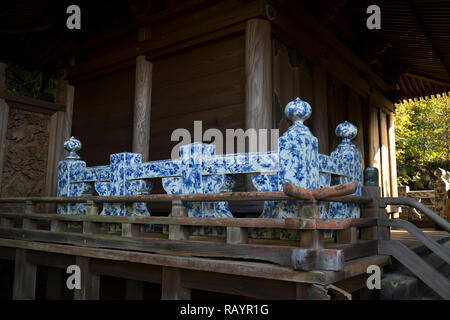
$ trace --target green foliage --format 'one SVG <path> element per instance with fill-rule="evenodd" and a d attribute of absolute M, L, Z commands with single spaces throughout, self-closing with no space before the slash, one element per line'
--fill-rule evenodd
<path fill-rule="evenodd" d="M 396 105 L 395 118 L 395 130 L 398 183 L 402 185 L 408 185 L 413 189 L 418 189 L 431 188 L 431 183 L 434 179 L 433 171 L 439 167 L 450 170 L 449 151 L 449 131 L 450 127 L 449 114 L 450 98 L 447 96 L 418 100 L 415 101 L 411 100 Z"/>
<path fill-rule="evenodd" d="M 17 95 L 49 101 L 54 101 L 55 86 L 53 77 L 47 80 L 47 82 L 42 73 L 37 71 L 32 72 L 21 69 L 19 67 L 7 64 L 5 71 L 6 89 L 9 93 Z"/>

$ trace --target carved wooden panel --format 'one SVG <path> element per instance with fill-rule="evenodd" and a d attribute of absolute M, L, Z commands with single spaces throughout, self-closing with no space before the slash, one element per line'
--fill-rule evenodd
<path fill-rule="evenodd" d="M 48 154 L 50 119 L 50 115 L 32 112 L 11 108 L 9 114 L 5 146 L 6 155 L 3 170 L 3 176 L 1 188 L 1 197 L 36 196 L 40 196 L 44 195 Z M 4 211 L 8 210 L 21 209 L 22 206 L 7 205 L 7 207 L 1 206 Z"/>

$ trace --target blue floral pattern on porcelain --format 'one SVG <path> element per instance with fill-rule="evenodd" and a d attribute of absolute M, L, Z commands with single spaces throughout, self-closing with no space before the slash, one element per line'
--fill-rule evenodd
<path fill-rule="evenodd" d="M 361 194 L 362 180 L 361 154 L 351 141 L 357 134 L 356 126 L 346 121 L 337 126 L 335 134 L 343 140 L 329 156 L 318 153 L 318 140 L 303 122 L 311 116 L 312 108 L 308 103 L 297 98 L 286 105 L 285 114 L 293 123 L 285 133 L 279 138 L 277 151 L 219 155 L 215 155 L 215 146 L 198 142 L 183 146 L 180 150 L 180 158 L 142 163 L 141 154 L 127 153 L 111 154 L 109 166 L 86 167 L 85 162 L 80 160 L 76 152 L 81 149 L 81 142 L 73 137 L 67 140 L 63 145 L 69 153 L 67 158 L 58 164 L 58 196 L 82 196 L 93 195 L 94 191 L 102 196 L 150 194 L 152 187 L 151 179 L 161 179 L 164 190 L 170 194 L 231 192 L 234 184 L 233 175 L 240 174 L 252 174 L 252 181 L 257 190 L 262 192 L 281 191 L 284 183 L 289 182 L 297 186 L 309 189 L 326 187 L 358 180 L 357 196 Z M 294 201 L 266 201 L 260 218 L 303 218 L 311 216 L 311 207 L 303 202 Z M 186 204 L 186 215 L 192 217 L 233 217 L 227 202 L 198 202 Z M 358 205 L 331 202 L 327 213 L 325 202 L 318 202 L 320 218 L 342 218 L 359 217 L 360 209 Z M 101 215 L 137 215 L 150 216 L 146 203 L 105 203 Z M 58 206 L 58 214 L 86 214 L 86 204 L 62 204 Z M 224 236 L 224 228 L 191 228 L 191 234 Z M 290 238 L 291 234 L 286 232 L 282 234 L 271 231 L 254 230 L 256 236 Z M 153 226 L 146 226 L 149 231 L 153 230 Z"/>

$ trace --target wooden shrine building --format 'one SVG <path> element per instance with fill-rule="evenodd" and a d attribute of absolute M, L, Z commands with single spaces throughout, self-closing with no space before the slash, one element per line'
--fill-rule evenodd
<path fill-rule="evenodd" d="M 284 113 L 285 106 L 297 97 L 311 104 L 313 115 L 305 122 L 319 142 L 318 152 L 329 155 L 341 141 L 335 133 L 336 127 L 346 120 L 356 125 L 358 133 L 353 141 L 362 155 L 362 169 L 375 166 L 379 172 L 379 186 L 384 197 L 397 197 L 394 122 L 394 104 L 404 99 L 444 94 L 450 92 L 450 3 L 441 1 L 279 0 L 166 0 L 70 1 L 23 0 L 1 2 L 0 8 L 0 197 L 40 197 L 57 195 L 57 164 L 66 157 L 63 143 L 73 135 L 83 143 L 79 155 L 88 166 L 107 165 L 111 154 L 130 152 L 142 154 L 142 162 L 169 159 L 173 148 L 179 141 L 171 141 L 172 131 L 185 127 L 194 137 L 194 121 L 202 121 L 202 131 L 217 127 L 225 134 L 225 129 L 280 129 L 280 136 L 291 125 Z M 44 79 L 56 78 L 55 101 L 46 101 L 15 95 L 6 89 L 5 64 L 42 72 Z M 68 30 L 66 7 L 76 3 L 81 9 L 81 29 Z M 377 4 L 381 10 L 381 29 L 369 29 L 367 7 Z M 252 217 L 252 201 L 246 205 L 232 205 L 238 217 Z M 294 273 L 266 282 L 284 293 L 283 277 L 294 279 Z M 170 206 L 158 203 L 148 205 L 162 217 L 171 211 Z M 101 261 L 96 267 L 108 269 L 111 275 L 117 275 L 120 270 Z M 55 203 L 38 205 L 37 212 L 55 210 Z M 14 211 L 23 204 L 2 204 L 3 211 Z M 200 271 L 190 271 L 190 286 L 201 276 Z M 249 191 L 243 180 L 233 191 Z M 133 265 L 135 272 L 145 278 L 143 270 Z M 165 298 L 189 296 L 173 292 Z M 163 193 L 161 186 L 154 186 L 152 193 Z M 210 273 L 211 284 L 221 280 Z M 155 280 L 163 283 L 168 272 Z M 294 291 L 285 297 L 300 297 Z M 230 277 L 229 282 L 238 283 L 239 279 Z M 171 278 L 176 280 L 179 274 L 174 271 Z M 127 288 L 137 284 L 127 281 Z M 267 268 L 264 272 L 279 272 Z M 36 253 L 31 259 L 39 260 Z"/>

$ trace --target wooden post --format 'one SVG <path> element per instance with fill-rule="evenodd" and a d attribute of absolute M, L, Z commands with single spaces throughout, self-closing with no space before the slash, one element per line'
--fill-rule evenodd
<path fill-rule="evenodd" d="M 319 142 L 318 149 L 319 153 L 328 154 L 329 150 L 329 145 L 328 120 L 327 97 L 327 73 L 324 67 L 320 65 L 314 65 L 312 73 L 313 87 L 313 93 L 314 91 L 313 99 L 314 99 L 312 107 L 313 108 L 312 117 L 313 122 L 312 125 L 312 129 L 313 133 L 317 138 Z"/>
<path fill-rule="evenodd" d="M 365 121 L 364 126 L 366 129 L 364 136 L 365 154 L 365 167 L 373 167 L 377 168 L 380 173 L 381 171 L 381 153 L 380 146 L 379 129 L 378 112 L 378 108 L 372 107 L 369 98 L 367 98 L 364 103 Z M 381 185 L 381 175 L 379 175 L 379 180 L 378 185 Z"/>
<path fill-rule="evenodd" d="M 15 266 L 14 276 L 13 299 L 16 300 L 34 300 L 35 298 L 36 274 L 37 266 L 28 262 L 27 257 L 27 250 L 23 249 L 16 249 Z M 22 229 L 36 229 L 36 222 L 26 218 L 24 218 L 22 224 Z M 25 213 L 29 214 L 33 213 L 34 209 L 34 203 L 27 201 L 25 208 Z"/>
<path fill-rule="evenodd" d="M 382 192 L 383 196 L 387 197 L 391 197 L 391 188 L 390 169 L 389 146 L 388 138 L 387 115 L 379 108 L 380 129 L 381 145 L 381 162 Z"/>
<path fill-rule="evenodd" d="M 126 300 L 143 300 L 144 294 L 144 284 L 142 281 L 138 281 L 129 279 L 126 279 L 126 289 L 125 296 Z M 141 225 L 139 225 L 128 223 L 122 223 L 121 233 L 123 237 L 139 237 L 141 234 L 141 228 L 140 230 Z"/>
<path fill-rule="evenodd" d="M 362 192 L 362 196 L 367 196 L 372 198 L 372 202 L 364 207 L 361 213 L 361 218 L 376 218 L 387 219 L 387 215 L 386 210 L 384 204 L 380 200 L 381 193 L 381 189 L 376 183 L 378 180 L 378 176 L 374 176 L 371 181 L 369 181 L 368 172 L 369 170 L 373 170 L 375 168 L 366 168 L 364 171 L 364 184 Z M 388 227 L 366 227 L 361 229 L 361 240 L 389 240 L 390 236 Z"/>
<path fill-rule="evenodd" d="M 397 180 L 397 170 L 396 159 L 395 136 L 395 132 L 394 113 L 390 113 L 388 116 L 388 129 L 389 149 L 390 169 L 391 191 L 391 197 L 398 197 Z"/>
<path fill-rule="evenodd" d="M 64 278 L 65 272 L 61 269 L 52 267 L 48 267 L 47 276 L 46 300 L 58 300 L 62 299 L 62 282 L 65 281 L 65 276 Z M 67 222 L 65 221 L 52 220 L 50 226 L 50 231 L 59 232 L 65 232 L 67 229 Z"/>
<path fill-rule="evenodd" d="M 262 19 L 252 19 L 247 21 L 245 32 L 245 75 L 246 79 L 245 86 L 245 124 L 246 130 L 251 129 L 259 130 L 260 129 L 266 129 L 270 130 L 272 127 L 272 85 L 271 46 L 271 35 L 270 22 Z M 246 191 L 256 191 L 249 176 L 248 175 L 245 180 Z M 267 136 L 267 146 L 270 146 L 270 138 Z M 248 150 L 252 150 L 249 145 Z"/>
<path fill-rule="evenodd" d="M 248 228 L 232 227 L 227 227 L 227 243 L 232 244 L 243 244 L 248 242 Z"/>
<path fill-rule="evenodd" d="M 262 129 L 271 129 L 272 125 L 272 84 L 271 51 L 271 37 L 270 22 L 262 19 L 253 19 L 246 22 L 245 39 L 245 66 L 246 88 L 246 104 L 245 123 L 246 129 L 252 128 L 257 130 Z"/>
<path fill-rule="evenodd" d="M 150 61 L 147 61 L 145 55 L 139 55 L 136 59 L 135 89 L 134 110 L 133 127 L 132 152 L 142 154 L 142 162 L 148 161 L 149 157 L 150 136 L 151 114 L 152 75 L 153 65 Z M 150 30 L 147 28 L 140 28 L 138 31 L 138 41 L 144 41 L 150 38 Z"/>
<path fill-rule="evenodd" d="M 84 222 L 83 223 L 83 233 L 87 233 L 94 234 L 99 233 L 100 227 L 99 229 L 99 224 L 95 222 L 90 222 L 86 221 Z M 98 207 L 96 203 L 95 204 L 92 200 L 88 200 L 90 201 L 87 201 L 87 215 L 91 215 L 94 216 L 98 215 Z"/>
<path fill-rule="evenodd" d="M 55 103 L 65 104 L 65 111 L 58 111 L 53 114 L 51 118 L 48 156 L 46 182 L 46 189 L 45 193 L 50 196 L 57 194 L 57 174 L 56 170 L 58 162 L 65 158 L 64 141 L 71 137 L 74 94 L 75 87 L 70 85 L 62 77 L 56 80 L 56 84 Z"/>
<path fill-rule="evenodd" d="M 76 264 L 80 267 L 81 273 L 81 289 L 74 289 L 74 300 L 99 300 L 100 275 L 92 273 L 90 269 L 90 258 L 86 257 L 78 256 L 76 258 Z M 99 233 L 100 228 L 98 223 L 85 221 L 83 224 L 83 233 L 94 234 Z M 98 205 L 91 200 L 87 201 L 87 215 L 98 215 Z"/>
<path fill-rule="evenodd" d="M 182 287 L 181 282 L 181 270 L 178 268 L 166 267 L 162 267 L 162 300 L 185 300 L 190 299 L 191 295 L 190 289 Z M 183 226 L 171 225 L 169 227 L 169 240 L 183 240 L 188 239 L 188 235 L 187 228 Z M 186 215 L 185 210 L 184 204 L 179 200 L 173 200 L 172 203 L 172 211 L 171 215 L 174 217 Z"/>
<path fill-rule="evenodd" d="M 76 258 L 76 265 L 80 266 L 81 274 L 81 289 L 74 289 L 74 300 L 99 300 L 100 284 L 100 275 L 92 273 L 90 269 L 90 258 L 86 257 L 78 256 Z"/>
<path fill-rule="evenodd" d="M 9 113 L 9 107 L 5 100 L 0 98 L 0 192 L 1 190 L 2 180 L 3 166 L 5 157 L 7 128 Z M 0 62 L 0 91 L 5 91 L 5 70 L 6 64 Z"/>

